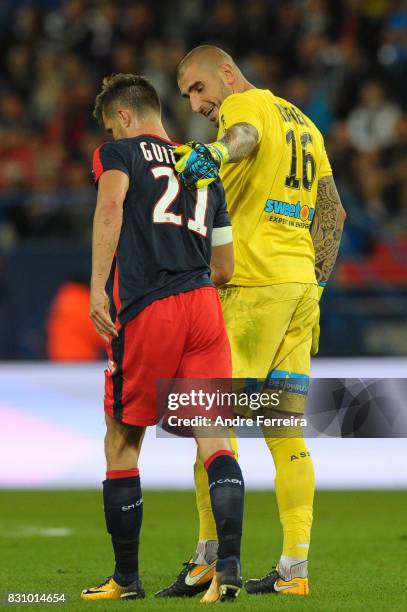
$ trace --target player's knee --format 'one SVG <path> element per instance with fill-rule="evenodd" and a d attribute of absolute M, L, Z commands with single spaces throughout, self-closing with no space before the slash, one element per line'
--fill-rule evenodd
<path fill-rule="evenodd" d="M 107 424 L 107 429 L 105 437 L 105 453 L 108 469 L 129 469 L 133 468 L 137 465 L 139 453 L 141 446 L 144 432 L 144 428 L 128 426 L 121 423 L 117 423 L 110 420 Z"/>
<path fill-rule="evenodd" d="M 108 433 L 105 435 L 105 453 L 108 469 L 130 469 L 137 466 L 138 458 L 138 453 L 136 448 L 135 448 L 124 439 L 119 439 L 115 436 Z"/>
<path fill-rule="evenodd" d="M 106 459 L 108 463 L 114 462 L 114 461 L 119 453 L 117 442 L 114 435 L 111 431 L 107 430 L 104 441 L 104 447 Z"/>

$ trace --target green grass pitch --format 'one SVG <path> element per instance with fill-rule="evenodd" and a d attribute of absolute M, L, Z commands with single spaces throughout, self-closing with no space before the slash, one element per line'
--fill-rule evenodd
<path fill-rule="evenodd" d="M 147 594 L 147 600 L 123 602 L 82 602 L 79 598 L 80 589 L 101 583 L 112 571 L 112 555 L 104 527 L 101 492 L 89 491 L 1 491 L 0 496 L 0 593 L 23 592 L 67 593 L 66 605 L 29 604 L 0 607 L 12 610 L 37 609 L 102 610 L 115 611 L 130 608 L 134 610 L 179 612 L 202 609 L 199 599 L 155 600 L 152 593 L 170 582 L 193 551 L 196 537 L 196 518 L 193 492 L 145 492 L 141 552 L 141 574 Z M 313 534 L 310 561 L 310 583 L 311 595 L 307 598 L 279 595 L 249 596 L 243 591 L 236 602 L 220 604 L 236 611 L 291 610 L 321 612 L 362 610 L 366 612 L 407 611 L 407 590 L 405 586 L 405 566 L 407 558 L 407 491 L 372 492 L 318 492 L 316 496 Z M 242 560 L 244 578 L 257 577 L 269 571 L 277 559 L 282 544 L 274 496 L 271 492 L 247 492 Z M 62 527 L 71 530 L 68 535 L 57 537 L 44 536 L 37 530 Z"/>

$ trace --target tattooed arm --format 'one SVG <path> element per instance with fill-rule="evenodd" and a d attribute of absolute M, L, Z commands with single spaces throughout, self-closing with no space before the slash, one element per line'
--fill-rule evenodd
<path fill-rule="evenodd" d="M 229 162 L 237 162 L 249 156 L 256 146 L 259 139 L 258 131 L 252 124 L 241 122 L 233 125 L 227 129 L 220 140 L 207 144 L 192 142 L 178 146 L 175 150 L 178 160 L 175 165 L 175 169 L 180 175 L 182 182 L 190 189 L 194 187 L 199 188 L 207 185 L 216 179 L 223 165 Z"/>
<path fill-rule="evenodd" d="M 333 176 L 327 176 L 319 180 L 318 187 L 315 216 L 310 230 L 315 250 L 315 264 L 316 278 L 318 283 L 325 283 L 328 279 L 333 269 L 337 256 L 341 239 L 346 214 L 342 204 L 334 182 Z"/>
<path fill-rule="evenodd" d="M 228 162 L 237 162 L 249 156 L 257 144 L 259 139 L 259 135 L 257 129 L 252 125 L 248 123 L 237 123 L 226 130 L 223 136 L 220 140 L 227 148 L 229 155 Z"/>

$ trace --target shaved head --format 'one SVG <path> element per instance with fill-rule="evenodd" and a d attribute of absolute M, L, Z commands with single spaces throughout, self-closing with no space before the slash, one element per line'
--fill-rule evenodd
<path fill-rule="evenodd" d="M 202 45 L 191 50 L 181 61 L 178 66 L 178 79 L 188 66 L 193 63 L 200 66 L 211 67 L 215 69 L 226 63 L 231 65 L 237 69 L 237 67 L 234 61 L 230 55 L 220 48 L 212 45 Z"/>

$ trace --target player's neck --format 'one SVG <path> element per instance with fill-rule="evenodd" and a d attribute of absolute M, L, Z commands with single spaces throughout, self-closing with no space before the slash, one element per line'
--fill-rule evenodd
<path fill-rule="evenodd" d="M 255 88 L 255 86 L 248 81 L 248 80 L 243 77 L 238 79 L 235 83 L 234 88 L 233 87 L 234 91 L 233 93 L 242 93 L 251 89 Z"/>
<path fill-rule="evenodd" d="M 251 89 L 255 88 L 255 86 L 248 81 L 249 80 L 243 79 L 242 87 L 241 91 L 244 92 Z"/>
<path fill-rule="evenodd" d="M 132 128 L 129 132 L 128 137 L 135 137 L 140 136 L 144 134 L 149 134 L 161 137 L 170 140 L 168 135 L 165 130 L 160 120 L 147 120 L 137 124 L 137 126 Z"/>

